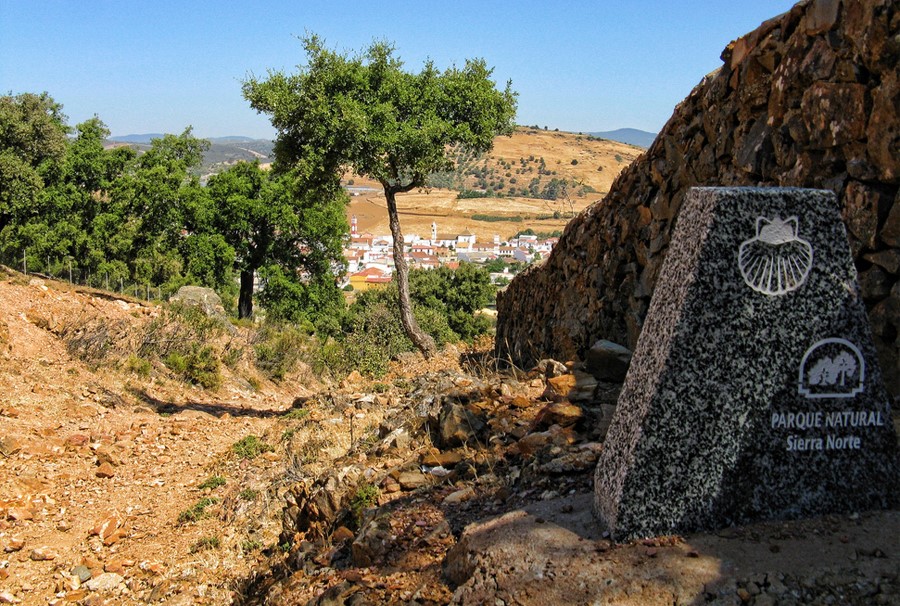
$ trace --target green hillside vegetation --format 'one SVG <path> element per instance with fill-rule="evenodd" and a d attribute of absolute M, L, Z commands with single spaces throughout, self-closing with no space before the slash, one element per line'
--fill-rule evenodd
<path fill-rule="evenodd" d="M 580 197 L 596 191 L 593 187 L 570 178 L 563 177 L 557 170 L 549 168 L 544 158 L 532 156 L 515 158 L 494 158 L 485 153 L 478 154 L 459 149 L 453 153 L 455 170 L 431 175 L 428 180 L 428 186 L 459 191 L 459 198 L 523 197 L 550 200 L 564 199 L 568 196 Z"/>
<path fill-rule="evenodd" d="M 391 356 L 413 348 L 398 323 L 393 289 L 362 294 L 349 308 L 335 281 L 345 268 L 341 249 L 349 229 L 346 217 L 347 196 L 338 178 L 310 181 L 294 171 L 264 171 L 257 162 L 238 161 L 202 184 L 197 173 L 210 142 L 193 137 L 190 127 L 180 134 L 158 137 L 140 153 L 129 146 L 104 147 L 109 132 L 97 116 L 70 128 L 60 106 L 49 95 L 24 94 L 0 97 L 0 263 L 22 271 L 164 302 L 183 285 L 198 285 L 216 289 L 232 319 L 264 318 L 254 349 L 257 366 L 276 381 L 289 374 L 302 355 L 315 367 L 336 378 L 357 368 L 370 374 L 384 373 Z M 420 321 L 439 343 L 471 340 L 491 329 L 488 321 L 476 318 L 474 312 L 493 301 L 494 291 L 486 269 L 465 265 L 458 271 L 411 272 L 412 296 Z M 210 390 L 219 387 L 219 366 L 234 363 L 235 350 L 208 344 L 223 332 L 209 331 L 203 320 L 188 310 L 168 307 L 129 365 L 143 373 L 149 359 L 158 359 L 176 375 Z M 101 360 L 110 327 L 97 326 L 72 335 L 88 360 Z M 177 333 L 182 336 L 159 345 L 157 335 Z"/>

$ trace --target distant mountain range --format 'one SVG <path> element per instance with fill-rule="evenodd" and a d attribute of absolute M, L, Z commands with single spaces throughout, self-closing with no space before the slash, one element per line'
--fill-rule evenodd
<path fill-rule="evenodd" d="M 649 148 L 659 133 L 654 133 L 631 128 L 622 128 L 613 131 L 591 132 L 587 134 L 600 138 L 616 141 L 645 148 Z"/>
<path fill-rule="evenodd" d="M 269 140 L 259 139 L 243 136 L 209 137 L 210 147 L 204 154 L 202 166 L 199 171 L 200 175 L 207 175 L 220 172 L 239 161 L 252 161 L 257 160 L 264 165 L 273 161 L 272 154 L 273 142 Z M 109 137 L 106 146 L 129 145 L 142 152 L 150 148 L 152 139 L 163 138 L 164 134 L 153 133 Z"/>
<path fill-rule="evenodd" d="M 258 161 L 263 164 L 271 163 L 274 159 L 272 155 L 273 141 L 242 136 L 220 137 L 208 138 L 211 144 L 210 149 L 205 153 L 199 174 L 203 176 L 219 172 L 240 161 Z M 612 131 L 584 133 L 595 137 L 645 148 L 649 148 L 657 134 L 630 128 L 624 128 Z M 150 148 L 152 139 L 164 137 L 162 133 L 147 133 L 110 137 L 107 141 L 107 146 L 129 145 L 142 152 Z"/>
<path fill-rule="evenodd" d="M 121 136 L 117 136 L 109 137 L 108 141 L 120 143 L 150 144 L 153 138 L 161 138 L 165 135 L 161 133 L 147 133 L 145 134 L 132 134 Z M 213 143 L 230 143 L 259 141 L 265 141 L 250 137 L 242 136 L 225 136 L 219 137 L 206 138 Z"/>

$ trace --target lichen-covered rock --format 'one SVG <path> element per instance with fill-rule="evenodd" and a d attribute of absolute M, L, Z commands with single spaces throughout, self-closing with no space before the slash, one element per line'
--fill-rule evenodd
<path fill-rule="evenodd" d="M 886 294 L 898 281 L 895 258 L 900 247 L 900 69 L 900 6 L 893 0 L 821 0 L 800 3 L 729 45 L 722 53 L 723 66 L 707 76 L 679 105 L 651 148 L 620 174 L 607 197 L 573 218 L 547 262 L 521 273 L 498 298 L 497 346 L 501 357 L 528 369 L 539 359 L 583 360 L 598 338 L 635 348 L 685 194 L 691 186 L 798 186 L 833 190 L 840 201 L 858 271 L 864 272 L 876 264 L 887 272 L 872 275 L 866 303 L 871 314 L 882 313 Z M 898 361 L 898 317 L 872 322 L 889 390 L 900 395 L 900 373 L 892 372 Z"/>
<path fill-rule="evenodd" d="M 209 288 L 197 286 L 183 286 L 170 298 L 170 302 L 197 307 L 208 317 L 212 317 L 225 319 L 226 315 L 221 299 L 215 291 Z"/>

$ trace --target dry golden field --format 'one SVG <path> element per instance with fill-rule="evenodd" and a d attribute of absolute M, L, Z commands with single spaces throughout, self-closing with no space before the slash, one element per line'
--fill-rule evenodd
<path fill-rule="evenodd" d="M 541 233 L 562 229 L 572 214 L 603 198 L 619 172 L 644 151 L 640 148 L 612 141 L 595 139 L 573 133 L 537 130 L 521 127 L 510 137 L 498 137 L 491 152 L 484 157 L 485 164 L 503 175 L 522 167 L 522 159 L 532 169 L 536 162 L 527 162 L 528 158 L 543 159 L 547 171 L 555 171 L 554 178 L 571 179 L 589 186 L 596 191 L 564 199 L 550 200 L 522 197 L 480 198 L 458 199 L 455 191 L 444 189 L 408 193 L 397 197 L 404 234 L 416 233 L 426 238 L 430 234 L 432 222 L 436 222 L 440 233 L 460 233 L 467 230 L 477 235 L 480 242 L 499 234 L 504 239 L 527 227 Z M 356 215 L 360 233 L 389 234 L 385 201 L 379 184 L 353 176 L 353 195 L 347 217 Z M 473 215 L 489 215 L 497 217 L 511 217 L 509 221 L 485 221 L 473 219 Z M 533 171 L 516 176 L 521 184 L 538 175 Z M 500 162 L 513 165 L 511 170 L 504 169 Z M 543 182 L 553 177 L 543 176 Z M 557 212 L 560 218 L 551 218 Z"/>

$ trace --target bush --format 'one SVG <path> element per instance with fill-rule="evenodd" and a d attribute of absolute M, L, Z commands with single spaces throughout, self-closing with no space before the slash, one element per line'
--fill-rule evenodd
<path fill-rule="evenodd" d="M 486 191 L 481 191 L 468 189 L 464 189 L 459 191 L 457 195 L 457 199 L 467 199 L 486 198 L 493 197 L 493 195 Z"/>
<path fill-rule="evenodd" d="M 198 485 L 198 489 L 214 489 L 227 483 L 224 477 L 217 475 L 213 475 L 208 478 L 202 483 Z"/>
<path fill-rule="evenodd" d="M 340 317 L 344 304 L 343 296 L 333 279 L 323 278 L 303 282 L 298 276 L 286 273 L 280 267 L 272 266 L 260 269 L 260 277 L 264 285 L 257 298 L 261 306 L 265 309 L 267 319 L 283 322 L 313 326 L 319 331 L 337 329 L 331 325 L 333 318 Z"/>
<path fill-rule="evenodd" d="M 312 326 L 307 324 L 304 328 L 292 325 L 271 323 L 267 322 L 257 333 L 254 346 L 255 358 L 255 366 L 272 379 L 280 381 L 288 374 L 294 370 L 301 359 L 308 343 Z"/>
<path fill-rule="evenodd" d="M 147 360 L 133 354 L 125 360 L 125 368 L 126 370 L 144 378 L 148 377 L 151 373 L 152 367 L 151 363 Z"/>
<path fill-rule="evenodd" d="M 387 372 L 390 360 L 401 353 L 415 350 L 414 346 L 405 333 L 400 322 L 396 285 L 392 284 L 387 287 L 362 292 L 346 314 L 341 333 L 334 339 L 328 339 L 315 350 L 313 362 L 314 370 L 321 374 L 327 373 L 339 379 L 355 370 L 366 376 L 379 378 Z M 439 310 L 429 309 L 414 299 L 413 313 L 421 329 L 431 335 L 438 346 L 460 339 L 449 326 L 446 316 Z"/>
<path fill-rule="evenodd" d="M 256 499 L 259 493 L 255 490 L 247 488 L 242 490 L 238 495 L 241 500 L 251 501 Z"/>
<path fill-rule="evenodd" d="M 330 374 L 336 379 L 356 370 L 367 377 L 381 377 L 387 372 L 390 360 L 403 352 L 414 351 L 415 347 L 406 335 L 400 322 L 396 285 L 392 283 L 389 287 L 361 292 L 348 310 L 339 333 L 335 338 L 326 338 L 313 353 L 313 370 L 320 374 Z M 473 264 L 463 263 L 457 271 L 444 267 L 433 270 L 412 270 L 409 275 L 413 313 L 421 329 L 432 336 L 439 347 L 460 340 L 469 340 L 490 330 L 492 325 L 487 318 L 476 318 L 474 313 L 492 301 L 495 291 L 487 271 Z"/>
<path fill-rule="evenodd" d="M 191 545 L 190 550 L 192 554 L 202 551 L 214 549 L 218 549 L 220 546 L 220 539 L 215 536 L 208 536 L 200 539 Z"/>
<path fill-rule="evenodd" d="M 308 409 L 302 408 L 293 408 L 282 415 L 282 418 L 292 420 L 304 420 L 308 418 L 310 414 Z"/>
<path fill-rule="evenodd" d="M 477 221 L 492 222 L 501 222 L 505 221 L 512 222 L 523 222 L 523 217 L 518 215 L 514 216 L 502 216 L 482 214 L 473 214 L 471 217 L 472 219 Z"/>
<path fill-rule="evenodd" d="M 458 269 L 454 270 L 444 267 L 428 271 L 417 270 L 410 273 L 410 286 L 412 299 L 422 306 L 445 317 L 448 326 L 458 339 L 469 341 L 478 335 L 485 334 L 490 328 L 490 323 L 475 317 L 475 312 L 489 304 L 493 300 L 496 290 L 491 283 L 489 273 L 486 269 L 470 263 L 462 263 Z M 453 340 L 453 336 L 448 334 L 446 340 Z"/>
<path fill-rule="evenodd" d="M 238 457 L 245 459 L 252 459 L 265 452 L 273 451 L 273 447 L 260 440 L 260 438 L 251 434 L 243 438 L 231 446 L 233 451 Z"/>
<path fill-rule="evenodd" d="M 262 543 L 257 540 L 252 540 L 248 539 L 241 543 L 241 550 L 246 553 L 257 551 L 262 548 Z"/>
<path fill-rule="evenodd" d="M 336 378 L 345 376 L 355 369 L 365 376 L 382 376 L 387 372 L 390 359 L 400 353 L 413 350 L 413 345 L 406 336 L 400 324 L 396 303 L 388 304 L 380 301 L 371 303 L 366 302 L 368 298 L 361 297 L 351 308 L 352 317 L 344 333 L 338 340 L 325 343 L 317 352 L 317 370 L 333 374 Z M 367 291 L 363 294 L 389 290 L 380 288 L 379 291 Z M 423 330 L 427 329 L 420 323 Z"/>
<path fill-rule="evenodd" d="M 181 525 L 199 520 L 207 516 L 206 509 L 218 503 L 218 499 L 210 497 L 205 497 L 196 502 L 192 507 L 181 512 L 178 517 L 178 524 Z"/>
<path fill-rule="evenodd" d="M 368 508 L 376 504 L 381 491 L 377 487 L 364 481 L 357 486 L 357 491 L 351 499 L 350 508 L 357 527 L 361 524 L 363 511 Z"/>
<path fill-rule="evenodd" d="M 239 347 L 227 347 L 222 358 L 222 362 L 230 368 L 234 368 L 243 356 L 243 350 Z"/>
<path fill-rule="evenodd" d="M 222 335 L 225 330 L 225 323 L 222 319 L 206 316 L 200 308 L 179 304 L 167 305 L 160 315 L 148 324 L 142 336 L 137 355 L 144 358 L 156 356 L 162 359 L 168 368 L 185 379 L 208 389 L 216 389 L 221 385 L 220 362 L 216 350 L 210 345 L 201 345 Z"/>
<path fill-rule="evenodd" d="M 212 347 L 194 344 L 192 351 L 186 354 L 175 352 L 170 353 L 164 360 L 165 364 L 174 372 L 189 381 L 198 384 L 207 389 L 216 389 L 221 385 L 222 379 L 220 371 L 219 361 Z"/>

